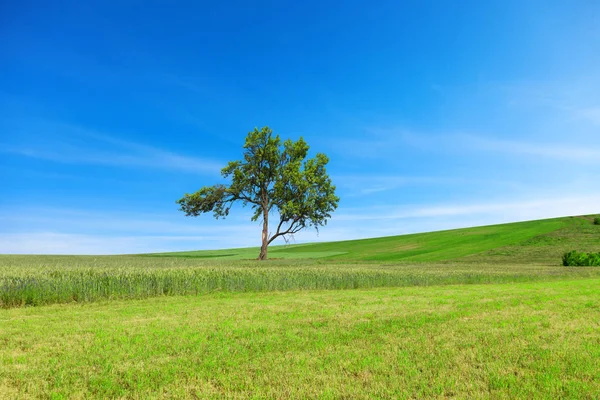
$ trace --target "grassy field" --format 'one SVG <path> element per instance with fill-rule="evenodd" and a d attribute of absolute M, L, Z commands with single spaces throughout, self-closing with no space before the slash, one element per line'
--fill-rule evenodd
<path fill-rule="evenodd" d="M 437 263 L 329 263 L 325 260 L 276 260 L 265 263 L 257 261 L 210 261 L 194 259 L 130 257 L 120 256 L 111 257 L 57 256 L 32 257 L 28 256 L 0 256 L 0 307 L 5 308 L 59 303 L 92 302 L 107 299 L 140 299 L 161 296 L 186 295 L 200 295 L 215 292 L 260 292 L 298 290 L 345 289 L 491 283 L 521 282 L 592 277 L 600 277 L 600 267 L 564 267 L 560 265 L 476 263 L 461 263 L 457 262 Z"/>
<path fill-rule="evenodd" d="M 558 218 L 452 230 L 368 239 L 271 247 L 269 253 L 272 258 L 286 259 L 299 258 L 326 258 L 330 261 L 384 261 L 433 262 L 447 260 L 473 261 L 478 262 L 520 263 L 557 264 L 564 252 L 575 249 L 583 251 L 600 251 L 600 225 L 594 225 L 594 215 L 587 216 Z M 212 251 L 200 251 L 154 254 L 149 256 L 202 258 L 239 259 L 252 259 L 257 257 L 259 248 L 247 248 Z"/>
<path fill-rule="evenodd" d="M 30 256 L 0 255 L 0 367 L 0 398 L 75 398 L 499 398 L 600 398 L 600 267 L 564 267 L 560 264 L 563 251 L 600 251 L 600 228 L 590 216 L 555 219 L 367 240 L 276 247 L 270 253 L 275 260 L 256 262 L 257 249 L 245 249 L 121 256 Z"/>
<path fill-rule="evenodd" d="M 547 282 L 483 285 L 460 285 L 340 291 L 318 291 L 257 293 L 224 293 L 193 297 L 154 298 L 142 301 L 118 301 L 81 305 L 62 305 L 4 310 L 0 312 L 0 398 L 321 398 L 551 398 L 592 399 L 600 397 L 600 291 L 600 278 Z"/>
<path fill-rule="evenodd" d="M 131 256 L 0 256 L 0 307 L 6 308 L 27 305 L 95 301 L 105 299 L 126 299 L 173 295 L 196 295 L 219 291 L 242 292 L 260 292 L 278 290 L 353 289 L 361 288 L 516 282 L 592 276 L 599 276 L 599 268 L 565 268 L 560 265 L 562 253 L 569 250 L 600 251 L 600 225 L 593 225 L 593 216 L 563 218 L 375 239 L 276 247 L 271 252 L 272 260 L 263 263 L 248 259 L 256 256 L 258 249 L 189 252 Z"/>

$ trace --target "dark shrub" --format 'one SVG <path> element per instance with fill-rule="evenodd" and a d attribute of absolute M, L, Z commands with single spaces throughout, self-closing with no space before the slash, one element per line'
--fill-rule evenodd
<path fill-rule="evenodd" d="M 594 225 L 600 225 L 600 217 L 596 217 L 594 220 Z"/>
<path fill-rule="evenodd" d="M 596 253 L 590 252 L 590 253 L 571 251 L 564 254 L 562 258 L 563 266 L 600 266 L 600 253 Z"/>

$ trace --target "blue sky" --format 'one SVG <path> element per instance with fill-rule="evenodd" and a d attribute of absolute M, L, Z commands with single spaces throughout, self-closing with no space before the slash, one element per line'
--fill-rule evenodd
<path fill-rule="evenodd" d="M 252 246 L 260 243 L 260 226 L 250 221 L 250 209 L 236 208 L 228 219 L 216 221 L 209 215 L 186 219 L 174 202 L 187 192 L 222 181 L 218 171 L 230 160 L 239 158 L 245 135 L 256 126 L 268 125 L 284 138 L 304 137 L 314 152 L 325 152 L 331 159 L 328 170 L 342 200 L 328 227 L 295 235 L 296 242 L 361 238 L 559 216 L 600 212 L 600 3 L 596 1 L 461 1 L 150 2 L 120 1 L 4 2 L 0 7 L 0 178 L 3 182 L 0 200 L 0 252 L 100 254 Z"/>

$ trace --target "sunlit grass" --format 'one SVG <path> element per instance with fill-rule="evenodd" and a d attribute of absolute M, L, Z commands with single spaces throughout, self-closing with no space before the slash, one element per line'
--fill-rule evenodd
<path fill-rule="evenodd" d="M 567 277 L 600 277 L 600 268 L 566 268 L 562 266 L 453 263 L 423 264 L 375 263 L 332 263 L 316 260 L 276 260 L 267 262 L 251 261 L 230 261 L 175 258 L 150 258 L 130 256 L 98 257 L 78 256 L 0 256 L 0 308 L 59 303 L 90 302 L 108 299 L 138 299 L 161 296 L 188 295 L 200 295 L 213 292 L 254 292 L 329 289 L 336 290 L 381 287 L 392 287 L 515 282 L 557 279 Z"/>
<path fill-rule="evenodd" d="M 159 298 L 136 301 L 114 301 L 83 305 L 59 305 L 0 310 L 0 398 L 134 398 L 143 399 L 176 398 L 318 398 L 322 399 L 423 398 L 548 398 L 591 399 L 600 397 L 600 327 L 597 316 L 600 311 L 600 278 L 579 280 L 508 284 L 439 286 L 338 291 L 303 291 L 260 293 L 220 293 L 200 296 Z"/>
<path fill-rule="evenodd" d="M 0 256 L 0 348 L 0 399 L 167 398 L 358 398 L 600 398 L 600 324 L 600 267 L 562 267 L 562 250 L 600 251 L 600 228 L 587 216 L 387 238 L 273 248 L 269 262 L 256 262 L 254 249 L 137 256 Z"/>
<path fill-rule="evenodd" d="M 594 225 L 594 216 L 580 216 L 549 219 L 479 227 L 397 236 L 336 242 L 318 243 L 272 247 L 269 253 L 270 257 L 283 259 L 298 258 L 326 258 L 330 261 L 345 262 L 368 261 L 393 262 L 403 261 L 410 262 L 435 262 L 445 260 L 459 260 L 483 262 L 489 257 L 500 263 L 536 263 L 559 264 L 563 253 L 571 250 L 600 252 L 600 225 Z M 217 257 L 228 260 L 257 258 L 259 248 L 221 250 L 163 253 L 157 256 L 168 257 Z"/>

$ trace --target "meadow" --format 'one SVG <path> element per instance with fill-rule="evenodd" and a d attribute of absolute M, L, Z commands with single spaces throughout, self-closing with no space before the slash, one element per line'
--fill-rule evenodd
<path fill-rule="evenodd" d="M 0 255 L 0 393 L 0 398 L 134 398 L 525 398 L 574 398 L 591 399 L 600 397 L 600 267 L 562 267 L 561 255 L 568 250 L 600 252 L 600 226 L 593 224 L 595 216 L 583 216 L 355 241 L 273 247 L 268 262 L 256 262 L 257 248 L 122 256 L 32 256 Z"/>
<path fill-rule="evenodd" d="M 320 260 L 276 260 L 265 263 L 254 261 L 200 261 L 192 259 L 154 259 L 122 256 L 112 257 L 43 257 L 35 264 L 30 257 L 0 256 L 0 307 L 5 308 L 62 303 L 80 303 L 114 299 L 141 299 L 160 296 L 189 295 L 201 295 L 216 292 L 259 292 L 301 290 L 329 290 L 389 287 L 422 286 L 458 284 L 501 283 L 595 277 L 600 277 L 600 268 L 594 267 L 565 268 L 561 265 L 539 265 L 464 263 L 457 262 L 417 264 L 396 263 L 392 264 L 372 263 L 330 263 Z"/>
<path fill-rule="evenodd" d="M 562 266 L 562 254 L 569 250 L 600 251 L 600 226 L 594 224 L 594 216 L 552 219 L 409 235 L 361 240 L 273 247 L 270 253 L 272 259 L 262 263 L 252 259 L 259 253 L 257 248 L 120 256 L 30 256 L 0 255 L 0 308 L 59 303 L 90 302 L 106 299 L 138 299 L 158 296 L 207 294 L 215 291 L 238 292 L 255 292 L 296 290 L 347 289 L 455 284 L 498 283 L 599 276 L 600 269 L 594 267 L 582 268 L 566 268 Z"/>
<path fill-rule="evenodd" d="M 42 398 L 65 399 L 105 398 L 157 399 L 168 398 L 331 398 L 551 398 L 592 399 L 600 397 L 600 311 L 599 278 L 545 282 L 393 288 L 334 291 L 299 291 L 258 293 L 217 293 L 206 295 L 98 302 L 90 304 L 16 308 L 0 312 L 0 397 L 10 399 Z"/>

